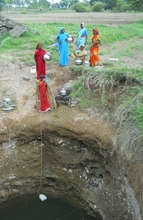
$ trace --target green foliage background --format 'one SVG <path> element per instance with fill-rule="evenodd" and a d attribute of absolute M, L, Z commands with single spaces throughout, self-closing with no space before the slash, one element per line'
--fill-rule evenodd
<path fill-rule="evenodd" d="M 5 2 L 6 7 L 11 7 L 14 5 L 16 5 L 18 7 L 25 7 L 25 6 L 29 8 L 38 8 L 41 10 L 45 10 L 46 8 L 51 10 L 52 9 L 66 9 L 73 8 L 78 12 L 92 11 L 92 6 L 98 3 L 104 3 L 105 5 L 105 9 L 109 10 L 120 11 L 134 10 L 137 11 L 143 11 L 143 1 L 141 0 L 83 0 L 82 4 L 79 0 L 61 0 L 60 2 L 56 3 L 52 3 L 51 1 L 43 0 L 37 1 L 39 0 L 0 0 L 0 8 L 2 8 L 2 6 Z"/>

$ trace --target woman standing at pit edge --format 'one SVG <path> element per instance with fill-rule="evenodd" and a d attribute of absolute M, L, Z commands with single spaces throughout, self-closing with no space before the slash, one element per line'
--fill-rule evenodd
<path fill-rule="evenodd" d="M 43 58 L 43 57 L 46 52 L 43 48 L 42 50 L 42 45 L 39 41 L 39 43 L 37 43 L 34 55 L 34 59 L 36 63 L 37 79 L 38 80 L 40 80 L 40 76 L 41 74 L 46 75 L 46 64 L 44 59 Z"/>
<path fill-rule="evenodd" d="M 78 31 L 77 45 L 77 49 L 80 49 L 80 46 L 83 45 L 85 47 L 86 46 L 88 33 L 86 28 L 85 27 L 84 23 L 83 21 L 80 25 L 80 29 Z"/>
<path fill-rule="evenodd" d="M 56 44 L 58 45 L 59 49 L 60 56 L 59 59 L 59 64 L 62 66 L 66 66 L 68 63 L 68 42 L 67 37 L 68 39 L 68 35 L 69 34 L 65 33 L 65 30 L 63 26 L 61 29 L 60 27 L 60 30 L 57 36 L 57 39 Z"/>
<path fill-rule="evenodd" d="M 102 66 L 102 65 L 99 55 L 100 39 L 98 30 L 96 29 L 98 28 L 94 28 L 93 31 L 92 44 L 90 48 L 90 58 L 89 63 L 90 61 L 90 66 L 94 67 L 95 66 L 98 64 L 98 65 Z"/>

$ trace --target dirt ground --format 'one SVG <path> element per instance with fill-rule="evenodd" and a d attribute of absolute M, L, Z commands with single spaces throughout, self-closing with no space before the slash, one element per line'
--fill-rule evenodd
<path fill-rule="evenodd" d="M 142 59 L 143 61 L 143 55 L 141 47 L 142 47 L 143 43 L 143 39 L 139 38 L 131 38 L 133 39 L 128 39 L 112 43 L 104 45 L 100 48 L 101 53 L 102 52 L 104 51 L 104 55 L 101 55 L 101 60 L 102 58 L 103 63 L 110 62 L 112 63 L 114 67 L 121 67 L 121 66 L 129 68 L 137 69 L 141 69 L 143 68 L 143 64 Z M 117 61 L 111 61 L 112 58 L 116 58 L 119 60 Z M 134 48 L 131 47 L 133 46 Z"/>
<path fill-rule="evenodd" d="M 99 115 L 91 114 L 91 112 L 87 113 L 78 110 L 74 108 L 69 108 L 65 106 L 61 106 L 51 112 L 43 113 L 39 113 L 36 107 L 37 100 L 36 87 L 36 74 L 31 72 L 31 67 L 17 61 L 15 64 L 10 61 L 8 66 L 7 63 L 8 62 L 0 60 L 1 71 L 2 76 L 0 82 L 0 100 L 4 98 L 9 97 L 15 98 L 16 102 L 16 109 L 11 111 L 3 111 L 0 108 L 0 135 L 5 134 L 5 130 L 9 129 L 11 133 L 19 133 L 22 129 L 31 127 L 32 131 L 37 128 L 41 129 L 40 128 L 41 122 L 48 125 L 50 130 L 66 129 L 82 135 L 89 137 L 94 137 L 94 135 L 100 139 L 105 143 L 111 145 L 113 135 L 111 127 L 107 123 L 103 122 Z M 73 78 L 72 74 L 68 67 L 64 68 L 58 66 L 58 64 L 49 64 L 48 67 L 47 72 L 52 73 L 51 82 L 51 87 L 54 95 L 58 89 L 62 87 L 63 84 Z"/>
<path fill-rule="evenodd" d="M 16 108 L 14 111 L 6 112 L 0 110 L 0 130 L 4 128 L 5 124 L 5 121 L 15 120 L 18 122 L 25 120 L 25 124 L 36 123 L 35 121 L 31 121 L 30 117 L 34 118 L 38 121 L 40 116 L 52 126 L 61 126 L 68 129 L 77 131 L 83 134 L 87 132 L 87 131 L 93 135 L 96 130 L 96 135 L 106 142 L 110 143 L 113 136 L 112 131 L 105 122 L 102 121 L 98 115 L 84 113 L 74 109 L 67 109 L 67 107 L 60 107 L 55 111 L 42 115 L 37 110 L 35 106 L 37 101 L 36 88 L 36 73 L 31 73 L 31 67 L 20 61 L 20 59 L 16 56 L 16 61 L 13 61 L 13 57 L 18 55 L 16 51 L 11 54 L 3 54 L 7 59 L 0 57 L 0 68 L 1 72 L 0 87 L 0 100 L 5 97 L 13 97 L 16 101 Z M 100 56 L 105 68 L 106 68 L 106 64 L 111 63 L 113 67 L 127 66 L 131 68 L 143 68 L 143 64 L 142 60 L 143 56 L 141 50 L 133 49 L 133 54 L 130 56 L 126 56 L 126 48 L 129 52 L 130 46 L 135 42 L 136 46 L 143 45 L 143 39 L 128 39 L 122 41 L 104 45 L 99 49 L 103 55 Z M 6 16 L 19 22 L 37 22 L 37 20 L 42 23 L 53 22 L 70 22 L 79 23 L 79 20 L 83 20 L 82 14 L 78 13 L 60 14 L 39 14 L 35 15 L 9 14 Z M 109 25 L 114 24 L 129 23 L 134 22 L 143 18 L 143 14 L 141 13 L 134 14 L 128 13 L 117 14 L 99 13 L 84 13 L 84 21 L 87 23 L 92 23 L 107 24 Z M 58 65 L 58 63 L 51 64 L 47 63 L 47 73 L 52 73 L 51 78 L 51 87 L 54 94 L 56 94 L 58 89 L 62 87 L 62 85 L 72 79 L 74 78 L 69 68 L 73 62 L 71 57 L 69 57 L 70 62 L 68 66 L 63 68 Z M 118 58 L 118 61 L 111 61 L 110 58 Z M 104 134 L 104 138 L 102 134 Z M 88 55 L 89 57 L 89 50 Z"/>
<path fill-rule="evenodd" d="M 76 108 L 70 108 L 65 106 L 61 106 L 56 109 L 46 113 L 39 113 L 36 107 L 37 100 L 36 87 L 36 73 L 31 73 L 31 67 L 20 61 L 17 51 L 7 53 L 3 54 L 3 58 L 0 54 L 0 70 L 1 74 L 0 81 L 0 100 L 7 97 L 11 97 L 15 99 L 16 103 L 16 109 L 11 111 L 3 111 L 0 107 L 0 143 L 12 139 L 10 138 L 20 136 L 28 139 L 31 135 L 42 134 L 42 130 L 47 132 L 54 131 L 62 136 L 69 136 L 72 132 L 72 136 L 82 140 L 92 140 L 96 143 L 98 139 L 103 147 L 111 151 L 113 155 L 112 146 L 116 139 L 116 132 L 112 125 L 110 124 L 102 118 L 101 114 L 91 109 L 86 109 L 86 111 L 82 111 Z M 135 38 L 121 41 L 110 44 L 102 45 L 100 49 L 102 54 L 100 57 L 104 65 L 103 69 L 108 68 L 108 64 L 112 64 L 109 68 L 123 67 L 127 67 L 141 69 L 143 68 L 143 57 L 142 50 L 139 49 L 143 44 L 143 39 Z M 70 61 L 67 67 L 62 68 L 56 63 L 51 64 L 47 63 L 47 73 L 51 73 L 51 83 L 50 83 L 53 93 L 56 94 L 57 90 L 61 88 L 63 84 L 74 78 L 69 68 L 73 63 L 72 58 L 68 57 Z M 102 14 L 94 13 L 95 17 L 95 21 L 85 13 L 86 23 L 90 23 L 99 22 L 99 24 L 106 24 L 110 25 L 133 22 L 137 20 L 143 19 L 143 14 L 136 14 L 136 16 L 129 14 L 124 15 L 118 19 L 118 14 L 104 14 L 104 21 L 99 19 Z M 63 14 L 58 14 L 56 18 L 54 13 L 52 18 L 48 14 L 46 19 L 42 13 L 41 18 L 39 14 L 37 15 L 29 15 L 29 19 L 26 15 L 9 15 L 8 17 L 22 22 L 35 22 L 39 19 L 39 22 L 72 22 L 73 20 L 68 13 L 69 21 L 66 17 L 62 18 Z M 137 178 L 141 176 L 137 171 L 142 169 L 133 165 L 134 166 L 128 166 L 127 174 L 128 174 L 131 184 L 133 180 L 134 189 L 140 193 L 142 182 Z M 79 20 L 82 20 L 81 14 L 76 14 L 80 16 L 75 18 L 74 22 L 79 24 Z M 132 170 L 137 173 L 136 178 L 129 174 L 133 173 Z M 111 61 L 110 58 L 119 58 L 115 61 Z M 13 61 L 13 57 L 16 57 L 16 61 Z M 123 17 L 128 15 L 128 19 Z M 131 48 L 132 44 L 136 47 Z M 97 20 L 95 16 L 99 16 Z M 140 182 L 137 185 L 136 182 Z M 89 57 L 89 50 L 88 55 Z"/>
<path fill-rule="evenodd" d="M 5 11 L 4 13 L 3 11 L 3 15 L 18 22 L 35 23 L 45 23 L 51 22 L 51 23 L 55 22 L 66 23 L 72 23 L 79 24 L 79 22 L 83 21 L 87 24 L 98 24 L 111 25 L 124 24 L 133 23 L 139 20 L 142 20 L 143 18 L 143 13 L 104 13 L 100 12 L 92 13 L 94 12 L 84 13 L 76 13 L 72 12 L 66 13 L 49 13 L 25 14 L 20 14 L 16 13 L 16 14 Z"/>
<path fill-rule="evenodd" d="M 36 89 L 36 73 L 31 73 L 31 66 L 29 66 L 20 61 L 21 60 L 17 57 L 17 61 L 12 61 L 13 56 L 19 56 L 17 52 L 13 52 L 13 54 L 5 54 L 7 60 L 1 57 L 0 58 L 1 79 L 0 80 L 0 99 L 7 96 L 15 98 L 17 103 L 17 110 L 12 113 L 14 117 L 18 114 L 19 115 L 31 114 L 32 111 L 36 111 L 35 107 L 36 101 L 36 97 L 35 93 Z M 113 66 L 113 68 L 124 66 L 132 68 L 142 69 L 143 65 L 142 58 L 143 60 L 142 50 L 133 49 L 132 54 L 134 56 L 124 56 L 126 55 L 118 56 L 122 53 L 126 51 L 132 44 L 132 42 L 136 42 L 136 45 L 143 45 L 143 39 L 131 39 L 129 40 L 125 40 L 111 44 L 104 45 L 100 49 L 101 52 L 104 52 L 104 55 L 101 55 L 100 57 L 104 66 L 104 69 L 108 67 L 108 64 Z M 51 73 L 51 87 L 54 94 L 56 94 L 58 90 L 62 87 L 62 85 L 70 80 L 73 80 L 73 75 L 69 68 L 73 63 L 73 58 L 69 57 L 70 62 L 67 67 L 60 67 L 58 63 L 51 64 L 47 63 L 47 73 Z M 115 61 L 110 60 L 112 58 L 116 58 L 119 60 Z M 8 113 L 1 112 L 1 116 L 6 114 Z M 88 59 L 89 57 L 89 50 L 88 52 Z M 4 58 L 4 53 L 3 56 Z"/>

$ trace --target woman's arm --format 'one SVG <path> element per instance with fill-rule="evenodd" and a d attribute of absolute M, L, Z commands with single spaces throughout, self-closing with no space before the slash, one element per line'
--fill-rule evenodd
<path fill-rule="evenodd" d="M 59 41 L 59 37 L 58 35 L 57 39 L 56 39 L 59 44 L 61 44 L 61 41 Z"/>

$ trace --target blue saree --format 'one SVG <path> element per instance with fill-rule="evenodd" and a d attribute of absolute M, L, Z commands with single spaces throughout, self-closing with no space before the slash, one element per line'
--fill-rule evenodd
<path fill-rule="evenodd" d="M 86 37 L 88 34 L 86 28 L 80 28 L 78 32 L 77 44 L 77 48 L 81 48 L 80 47 L 82 44 L 85 48 L 86 41 Z"/>
<path fill-rule="evenodd" d="M 60 56 L 59 59 L 59 64 L 62 66 L 66 66 L 68 63 L 68 41 L 67 43 L 68 34 L 66 33 L 61 33 L 61 28 L 60 31 L 57 36 L 58 40 L 56 43 L 58 45 L 59 49 Z"/>

